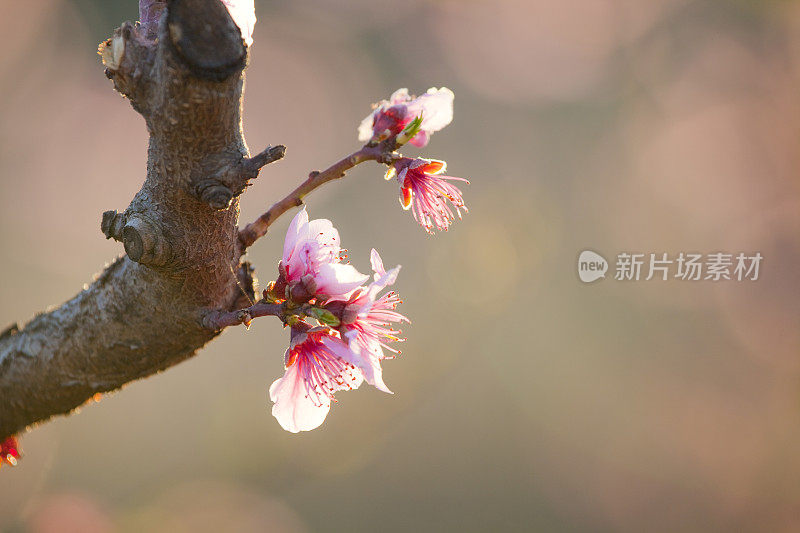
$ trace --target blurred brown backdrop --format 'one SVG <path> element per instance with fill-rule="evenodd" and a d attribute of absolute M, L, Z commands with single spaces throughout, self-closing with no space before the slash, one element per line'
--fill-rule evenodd
<path fill-rule="evenodd" d="M 307 173 L 356 148 L 355 129 L 371 104 L 402 85 L 416 92 L 444 84 L 456 92 L 456 121 L 420 153 L 448 160 L 451 173 L 473 180 L 464 193 L 471 213 L 446 234 L 429 238 L 397 204 L 396 191 L 372 165 L 309 198 L 310 215 L 334 219 L 356 266 L 367 269 L 369 247 L 378 247 L 388 264 L 404 264 L 397 288 L 413 321 L 400 359 L 386 363 L 384 376 L 395 396 L 367 389 L 341 395 L 322 429 L 296 436 L 283 431 L 271 416 L 266 387 L 281 373 L 285 334 L 274 320 L 258 320 L 250 330 L 233 329 L 186 363 L 25 435 L 22 466 L 0 470 L 0 529 L 12 531 L 731 531 L 800 531 L 800 198 L 798 144 L 800 132 L 800 4 L 786 1 L 634 0 L 412 0 L 402 3 L 256 0 L 258 16 L 245 102 L 245 129 L 251 149 L 284 142 L 288 158 L 268 169 L 243 198 L 243 220 L 251 220 Z M 121 248 L 98 231 L 101 211 L 124 208 L 143 181 L 147 132 L 142 121 L 104 77 L 94 46 L 124 19 L 136 19 L 136 0 L 1 0 L 0 13 L 0 325 L 22 320 L 75 294 Z M 759 282 L 578 282 L 575 257 L 587 247 L 613 257 L 617 252 L 758 251 L 765 257 Z M 288 217 L 250 253 L 263 282 L 272 279 Z"/>

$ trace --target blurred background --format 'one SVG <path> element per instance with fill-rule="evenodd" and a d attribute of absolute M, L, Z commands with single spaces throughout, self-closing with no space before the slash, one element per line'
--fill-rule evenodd
<path fill-rule="evenodd" d="M 286 335 L 275 319 L 227 331 L 195 358 L 23 435 L 24 459 L 19 467 L 0 470 L 0 529 L 8 531 L 571 531 L 800 531 L 800 150 L 800 3 L 787 1 L 727 0 L 411 0 L 390 6 L 363 0 L 256 0 L 258 21 L 247 80 L 244 127 L 251 150 L 280 142 L 289 146 L 286 159 L 269 167 L 243 197 L 242 219 L 249 222 L 306 175 L 358 147 L 355 130 L 371 104 L 403 86 L 418 94 L 435 85 L 455 90 L 455 121 L 423 150 L 405 151 L 447 160 L 451 174 L 472 179 L 464 194 L 471 212 L 446 234 L 430 237 L 398 206 L 396 184 L 383 181 L 380 167 L 362 165 L 341 182 L 318 191 L 308 201 L 310 215 L 335 221 L 355 266 L 367 271 L 369 248 L 378 247 L 388 265 L 404 265 L 397 287 L 405 302 L 401 310 L 413 319 L 401 357 L 383 366 L 393 397 L 366 387 L 339 397 L 323 427 L 297 436 L 283 431 L 271 415 L 266 387 L 281 374 Z M 72 296 L 123 249 L 98 231 L 102 211 L 126 208 L 144 178 L 147 138 L 144 123 L 104 77 L 95 46 L 123 21 L 137 19 L 136 0 L 1 0 L 0 21 L 0 327 L 29 317 Z M 575 264 L 579 251 L 590 248 L 612 260 L 618 252 L 761 252 L 765 259 L 757 282 L 579 282 Z M 273 277 L 289 215 L 249 252 L 263 285 Z"/>

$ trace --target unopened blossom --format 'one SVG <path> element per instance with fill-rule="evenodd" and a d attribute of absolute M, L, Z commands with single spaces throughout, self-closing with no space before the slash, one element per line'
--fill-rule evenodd
<path fill-rule="evenodd" d="M 394 162 L 386 174 L 386 180 L 396 177 L 400 187 L 400 202 L 404 209 L 411 209 L 414 217 L 420 225 L 430 233 L 435 229 L 446 231 L 457 215 L 460 220 L 462 210 L 467 211 L 460 189 L 450 182 L 455 181 L 470 183 L 463 178 L 441 175 L 446 169 L 446 162 L 420 158 L 401 158 Z"/>
<path fill-rule="evenodd" d="M 400 340 L 398 336 L 400 332 L 391 328 L 389 323 L 405 321 L 409 322 L 407 318 L 395 310 L 401 301 L 393 291 L 379 296 L 379 293 L 396 281 L 400 269 L 399 265 L 387 272 L 377 251 L 372 248 L 371 259 L 374 276 L 372 283 L 354 292 L 343 309 L 342 322 L 338 329 L 343 339 L 347 341 L 349 350 L 355 356 L 354 363 L 362 371 L 367 382 L 383 392 L 391 393 L 382 378 L 381 361 L 387 358 L 384 353 L 384 348 L 394 353 L 400 353 L 386 343 Z"/>
<path fill-rule="evenodd" d="M 20 448 L 16 438 L 12 436 L 0 442 L 0 468 L 4 463 L 12 466 L 16 466 L 21 456 Z"/>
<path fill-rule="evenodd" d="M 348 294 L 365 282 L 369 277 L 360 273 L 351 265 L 342 262 L 339 234 L 330 221 L 325 219 L 309 220 L 305 207 L 293 219 L 287 231 L 280 268 L 284 283 L 290 287 L 299 283 L 303 284 L 310 294 L 315 296 L 334 297 Z"/>
<path fill-rule="evenodd" d="M 285 373 L 283 377 L 273 382 L 269 390 L 270 399 L 274 402 L 272 413 L 284 429 L 290 432 L 308 431 L 320 427 L 328 413 L 336 391 L 357 389 L 364 379 L 361 371 L 351 361 L 344 358 L 341 354 L 350 354 L 349 349 L 335 331 L 326 329 L 313 329 L 304 333 L 293 332 L 291 344 L 285 355 Z"/>
<path fill-rule="evenodd" d="M 424 94 L 418 97 L 410 96 L 407 88 L 401 88 L 394 92 L 388 100 L 383 100 L 376 105 L 374 111 L 363 120 L 358 129 L 358 139 L 363 142 L 372 141 L 380 141 L 400 134 L 416 117 L 421 117 L 421 123 L 419 131 L 409 142 L 417 147 L 424 147 L 427 143 L 431 134 L 442 129 L 452 122 L 454 94 L 450 89 L 443 87 L 439 89 L 431 88 Z"/>

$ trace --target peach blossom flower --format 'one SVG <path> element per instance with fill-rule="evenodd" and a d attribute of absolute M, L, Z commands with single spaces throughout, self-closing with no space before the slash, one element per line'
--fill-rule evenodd
<path fill-rule="evenodd" d="M 441 175 L 446 169 L 446 163 L 442 161 L 418 158 L 402 158 L 397 160 L 387 172 L 386 179 L 396 178 L 400 185 L 400 202 L 404 209 L 411 209 L 415 219 L 429 233 L 433 233 L 434 228 L 445 232 L 456 216 L 462 218 L 461 209 L 467 212 L 463 199 L 461 190 L 450 182 L 455 181 L 470 182 L 462 178 Z"/>
<path fill-rule="evenodd" d="M 351 265 L 342 263 L 339 234 L 330 221 L 325 219 L 309 220 L 305 207 L 294 217 L 287 231 L 280 268 L 285 278 L 285 283 L 290 287 L 302 282 L 311 295 L 329 297 L 334 297 L 348 294 L 367 280 L 368 276 L 360 273 Z"/>
<path fill-rule="evenodd" d="M 321 328 L 316 328 L 304 333 L 293 330 L 291 343 L 285 354 L 285 375 L 273 382 L 269 390 L 270 399 L 274 402 L 272 413 L 284 429 L 290 432 L 308 431 L 317 428 L 324 422 L 337 391 L 357 389 L 363 381 L 363 374 L 353 363 L 340 355 L 349 353 L 349 349 L 335 331 Z"/>
<path fill-rule="evenodd" d="M 401 301 L 393 291 L 380 296 L 380 292 L 395 283 L 400 269 L 399 265 L 386 273 L 380 256 L 376 250 L 371 250 L 371 261 L 374 272 L 374 281 L 367 287 L 363 287 L 353 293 L 342 311 L 342 322 L 338 329 L 343 339 L 347 341 L 355 365 L 362 371 L 367 382 L 383 392 L 391 393 L 382 378 L 381 361 L 388 358 L 384 353 L 384 348 L 394 353 L 400 353 L 386 343 L 401 340 L 397 335 L 401 334 L 388 325 L 393 322 L 410 322 L 407 318 L 395 310 Z"/>
<path fill-rule="evenodd" d="M 419 131 L 409 142 L 414 145 L 420 147 L 427 145 L 430 135 L 446 127 L 453 120 L 453 107 L 454 93 L 445 86 L 439 89 L 431 88 L 424 94 L 418 97 L 410 96 L 407 88 L 400 88 L 392 94 L 389 100 L 383 100 L 376 105 L 374 111 L 363 120 L 358 129 L 358 139 L 363 142 L 372 141 L 379 141 L 400 134 L 409 123 L 416 118 L 421 116 L 421 123 Z"/>

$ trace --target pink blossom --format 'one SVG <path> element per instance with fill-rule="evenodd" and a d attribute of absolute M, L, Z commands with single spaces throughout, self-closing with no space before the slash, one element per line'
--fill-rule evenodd
<path fill-rule="evenodd" d="M 236 23 L 239 28 L 246 45 L 251 46 L 253 42 L 252 35 L 256 21 L 254 4 L 254 0 L 222 0 L 223 4 L 227 7 L 232 19 Z"/>
<path fill-rule="evenodd" d="M 427 143 L 431 134 L 442 129 L 452 121 L 454 93 L 445 86 L 439 89 L 431 88 L 424 94 L 418 97 L 411 97 L 406 88 L 399 89 L 392 94 L 389 100 L 383 100 L 376 105 L 374 111 L 363 120 L 358 129 L 358 139 L 363 142 L 370 141 L 379 141 L 400 134 L 407 125 L 418 116 L 423 117 L 419 132 L 408 142 L 419 147 L 424 147 Z"/>
<path fill-rule="evenodd" d="M 284 429 L 293 433 L 315 429 L 323 423 L 329 411 L 336 391 L 357 389 L 363 381 L 363 373 L 340 354 L 349 354 L 347 347 L 334 330 L 312 329 L 305 333 L 294 332 L 291 344 L 285 355 L 285 375 L 273 382 L 269 390 L 270 399 L 274 402 L 272 413 Z"/>
<path fill-rule="evenodd" d="M 386 179 L 396 178 L 400 185 L 400 202 L 404 209 L 411 209 L 414 217 L 420 225 L 424 227 L 428 233 L 433 233 L 434 227 L 440 231 L 446 231 L 456 215 L 461 218 L 461 209 L 467 212 L 460 189 L 449 181 L 461 181 L 469 184 L 467 179 L 441 175 L 446 169 L 446 162 L 437 160 L 402 158 L 397 160 L 387 172 Z"/>
<path fill-rule="evenodd" d="M 347 341 L 349 350 L 355 358 L 353 362 L 362 371 L 367 382 L 383 392 L 391 393 L 382 378 L 381 361 L 387 358 L 383 351 L 383 347 L 394 353 L 400 353 L 386 344 L 387 342 L 401 340 L 397 336 L 400 332 L 390 328 L 388 323 L 405 321 L 409 322 L 406 317 L 394 310 L 401 301 L 393 291 L 378 297 L 381 291 L 395 282 L 400 269 L 399 265 L 386 273 L 378 251 L 371 249 L 371 261 L 374 272 L 374 281 L 368 286 L 355 291 L 348 301 L 342 313 L 342 323 L 338 329 L 343 339 Z"/>
<path fill-rule="evenodd" d="M 281 264 L 282 273 L 285 277 L 285 283 L 290 287 L 302 282 L 311 295 L 330 297 L 346 295 L 364 283 L 369 277 L 360 273 L 351 265 L 342 263 L 339 234 L 330 221 L 325 219 L 309 220 L 305 207 L 293 219 L 287 231 Z"/>

